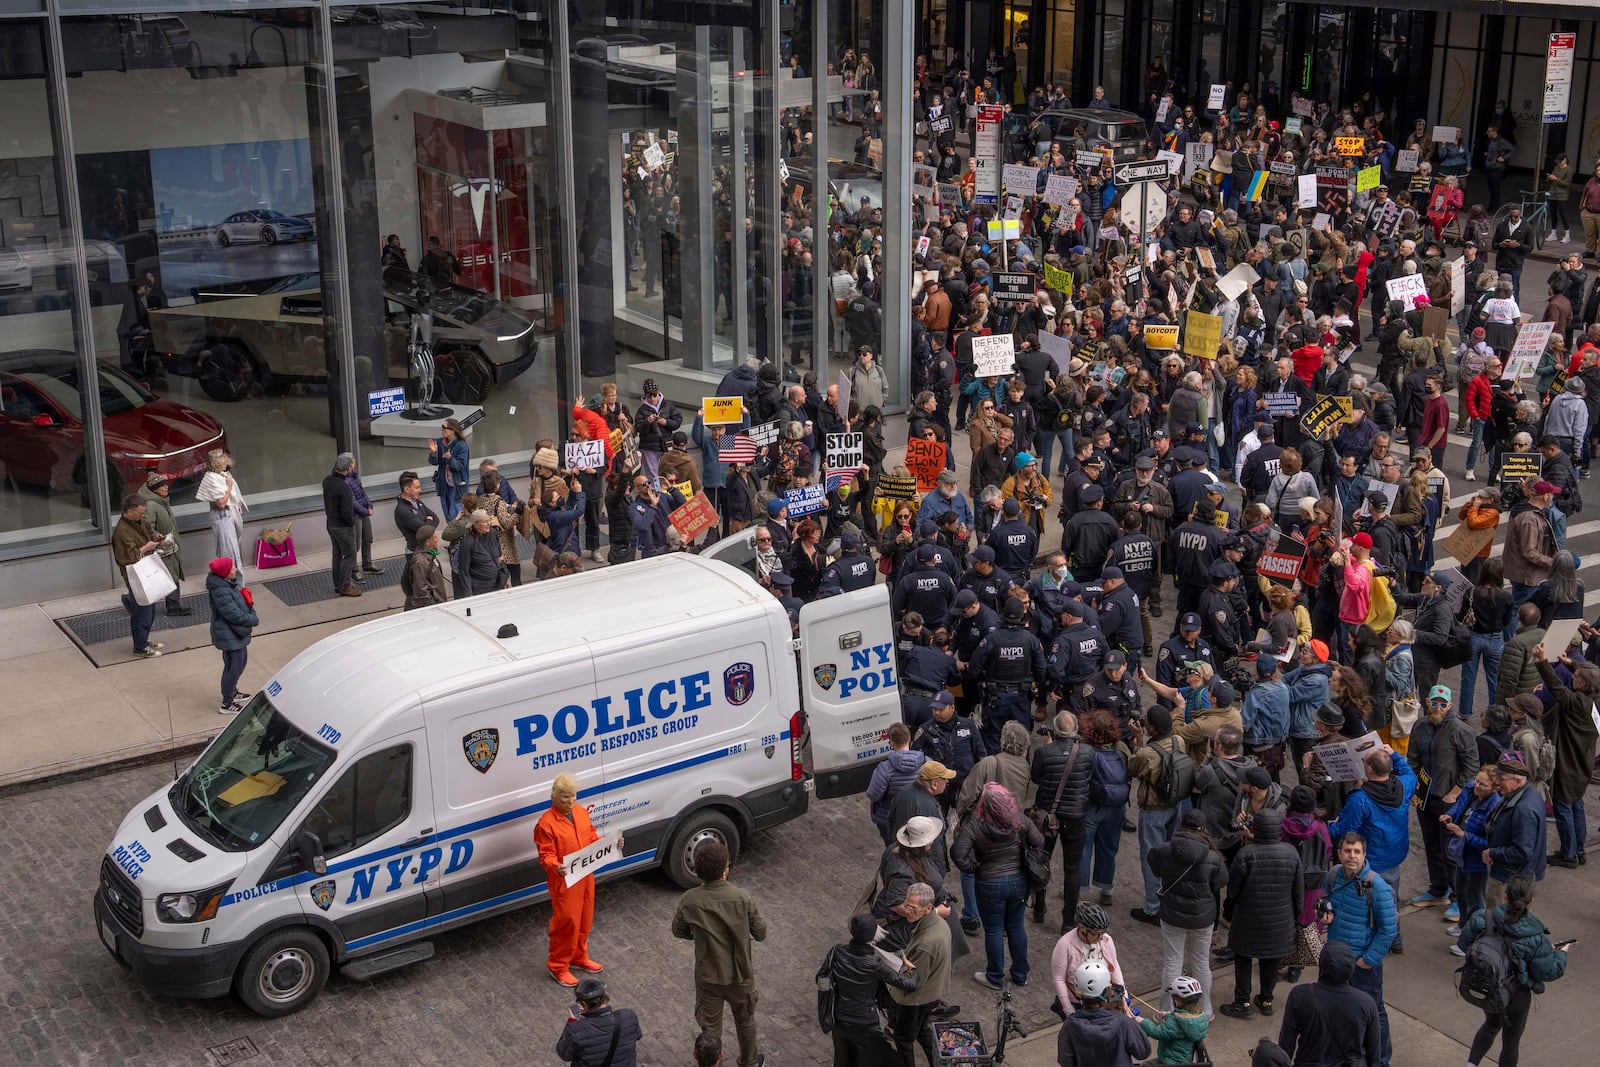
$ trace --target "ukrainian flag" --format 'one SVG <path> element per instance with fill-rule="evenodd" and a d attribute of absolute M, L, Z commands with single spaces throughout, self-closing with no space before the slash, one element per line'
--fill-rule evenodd
<path fill-rule="evenodd" d="M 1259 202 L 1262 196 L 1267 182 L 1267 172 L 1257 170 L 1254 174 L 1245 191 L 1245 199 L 1251 202 Z"/>

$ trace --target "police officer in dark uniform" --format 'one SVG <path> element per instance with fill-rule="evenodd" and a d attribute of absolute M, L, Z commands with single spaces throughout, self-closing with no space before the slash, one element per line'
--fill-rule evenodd
<path fill-rule="evenodd" d="M 1238 656 L 1240 644 L 1238 622 L 1229 593 L 1238 582 L 1239 574 L 1237 567 L 1232 563 L 1219 559 L 1211 565 L 1208 571 L 1211 581 L 1210 587 L 1201 594 L 1198 612 L 1202 622 L 1202 632 L 1218 657 L 1225 663 Z"/>
<path fill-rule="evenodd" d="M 1234 565 L 1239 574 L 1239 579 L 1234 582 L 1227 595 L 1234 612 L 1240 647 L 1254 639 L 1256 620 L 1253 616 L 1247 587 L 1248 576 L 1243 566 L 1245 543 L 1239 535 L 1230 533 L 1223 546 L 1223 560 Z"/>
<path fill-rule="evenodd" d="M 789 618 L 792 633 L 798 634 L 799 612 L 804 605 L 803 601 L 791 595 L 794 580 L 791 576 L 780 571 L 773 571 L 769 576 L 772 593 L 784 608 Z"/>
<path fill-rule="evenodd" d="M 931 718 L 914 730 L 911 747 L 956 772 L 956 776 L 938 798 L 948 820 L 950 808 L 959 795 L 961 786 L 972 769 L 987 753 L 977 725 L 968 717 L 958 713 L 954 697 L 948 691 L 939 691 L 931 700 Z"/>
<path fill-rule="evenodd" d="M 1061 609 L 1062 628 L 1052 641 L 1047 659 L 1047 667 L 1051 690 L 1060 700 L 1080 686 L 1102 668 L 1110 645 L 1099 628 L 1084 617 L 1088 609 L 1080 600 L 1070 599 L 1063 602 Z"/>
<path fill-rule="evenodd" d="M 1128 672 L 1128 657 L 1117 649 L 1107 653 L 1102 669 L 1070 692 L 1069 699 L 1071 710 L 1080 717 L 1095 708 L 1106 708 L 1117 718 L 1124 740 L 1131 741 L 1133 722 L 1142 719 L 1142 710 L 1135 676 Z"/>
<path fill-rule="evenodd" d="M 1143 644 L 1143 631 L 1139 614 L 1138 597 L 1125 581 L 1124 573 L 1119 567 L 1108 565 L 1101 574 L 1102 591 L 1098 603 L 1105 634 L 1112 647 L 1125 653 L 1128 657 L 1133 676 L 1137 676 Z"/>
<path fill-rule="evenodd" d="M 1103 489 L 1097 485 L 1090 485 L 1083 488 L 1079 494 L 1081 509 L 1068 520 L 1063 530 L 1061 549 L 1066 555 L 1075 579 L 1081 582 L 1091 582 L 1098 578 L 1111 546 L 1117 539 L 1120 532 L 1116 522 L 1103 508 L 1105 496 Z"/>
<path fill-rule="evenodd" d="M 870 556 L 863 552 L 860 536 L 848 530 L 840 537 L 842 555 L 823 571 L 818 594 L 819 599 L 838 595 L 873 585 L 876 580 L 876 568 Z"/>
<path fill-rule="evenodd" d="M 1061 506 L 1058 510 L 1058 518 L 1065 524 L 1075 514 L 1083 508 L 1083 494 L 1091 487 L 1104 488 L 1103 475 L 1105 464 L 1104 458 L 1091 450 L 1077 471 L 1070 471 L 1065 477 Z"/>
<path fill-rule="evenodd" d="M 987 545 L 979 545 L 969 554 L 970 565 L 958 584 L 960 589 L 969 589 L 976 594 L 980 603 L 997 612 L 1001 609 L 1007 593 L 1014 583 L 1010 575 L 996 566 L 996 552 Z"/>
<path fill-rule="evenodd" d="M 976 593 L 969 589 L 960 591 L 955 596 L 950 617 L 944 624 L 951 633 L 951 646 L 960 672 L 965 676 L 971 662 L 983 640 L 997 629 L 1001 622 L 999 614 L 979 601 Z M 978 705 L 978 685 L 964 685 L 962 696 L 958 698 L 958 706 L 964 715 Z"/>
<path fill-rule="evenodd" d="M 996 565 L 1012 575 L 1023 576 L 1029 575 L 1038 552 L 1039 539 L 1032 527 L 1021 519 L 1021 503 L 1014 498 L 1007 498 L 1002 505 L 1003 519 L 991 531 L 985 543 L 994 551 Z"/>
<path fill-rule="evenodd" d="M 1201 637 L 1202 623 L 1198 613 L 1187 613 L 1178 618 L 1179 632 L 1161 645 L 1156 657 L 1156 679 L 1163 685 L 1175 688 L 1187 684 L 1186 663 L 1203 662 L 1211 666 L 1214 673 L 1218 665 L 1210 645 Z M 1156 701 L 1172 711 L 1174 705 L 1162 698 Z"/>
<path fill-rule="evenodd" d="M 1151 435 L 1151 445 L 1140 452 L 1136 458 L 1146 456 L 1152 458 L 1155 464 L 1154 477 L 1161 485 L 1169 487 L 1172 480 L 1181 469 L 1168 431 L 1158 428 Z"/>
<path fill-rule="evenodd" d="M 906 674 L 907 656 L 913 648 L 931 645 L 933 627 L 927 624 L 919 612 L 907 612 L 901 618 L 895 634 L 895 650 L 898 674 L 903 678 Z M 943 620 L 935 620 L 935 624 L 940 624 Z"/>
<path fill-rule="evenodd" d="M 998 752 L 1002 724 L 1008 720 L 1015 720 L 1031 733 L 1033 725 L 1032 708 L 1035 688 L 1043 689 L 1046 683 L 1046 662 L 1044 650 L 1038 638 L 1021 626 L 1027 610 L 1019 599 L 1007 598 L 1002 625 L 982 641 L 969 666 L 968 675 L 981 681 L 984 704 L 982 734 L 987 750 Z"/>
<path fill-rule="evenodd" d="M 948 686 L 959 682 L 960 678 L 954 658 L 940 646 L 930 645 L 917 645 L 908 651 L 901 665 L 899 690 L 901 697 L 903 721 L 914 733 L 931 719 L 933 702 L 936 696 Z"/>
<path fill-rule="evenodd" d="M 931 545 L 935 552 L 935 559 L 939 567 L 951 578 L 952 582 L 959 582 L 962 574 L 962 565 L 955 553 L 940 541 L 938 524 L 931 520 L 923 520 L 918 527 L 919 551 L 923 544 Z"/>
<path fill-rule="evenodd" d="M 1276 442 L 1275 426 L 1270 421 L 1256 423 L 1255 430 L 1261 445 L 1248 456 L 1242 468 L 1240 486 L 1247 502 L 1264 500 L 1273 479 L 1280 472 L 1283 447 Z"/>
<path fill-rule="evenodd" d="M 1155 541 L 1143 531 L 1144 517 L 1141 511 L 1131 508 L 1123 514 L 1121 526 L 1122 534 L 1112 546 L 1108 558 L 1108 565 L 1102 573 L 1114 567 L 1121 572 L 1128 586 L 1137 598 L 1142 639 L 1140 650 L 1145 657 L 1154 654 L 1150 601 L 1151 594 L 1159 579 L 1157 568 L 1157 549 Z"/>
<path fill-rule="evenodd" d="M 955 582 L 939 564 L 936 546 L 925 542 L 916 549 L 916 565 L 901 578 L 895 589 L 892 600 L 896 616 L 915 610 L 926 619 L 945 620 L 956 592 Z"/>
<path fill-rule="evenodd" d="M 1203 499 L 1194 506 L 1194 515 L 1177 527 L 1170 536 L 1167 560 L 1177 583 L 1178 616 L 1199 610 L 1201 594 L 1210 586 L 1210 566 L 1221 558 L 1222 531 L 1213 525 L 1214 510 L 1208 500 Z"/>

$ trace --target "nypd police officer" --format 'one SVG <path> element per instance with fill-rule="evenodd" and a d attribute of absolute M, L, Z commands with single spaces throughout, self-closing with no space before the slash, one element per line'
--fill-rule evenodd
<path fill-rule="evenodd" d="M 911 747 L 956 772 L 956 776 L 938 798 L 949 823 L 949 812 L 969 772 L 987 752 L 977 726 L 971 719 L 957 712 L 954 698 L 948 691 L 940 691 L 931 699 L 931 719 L 915 731 Z"/>
<path fill-rule="evenodd" d="M 1014 584 L 1010 574 L 996 566 L 996 552 L 985 543 L 974 548 L 969 556 L 970 566 L 958 582 L 958 589 L 973 591 L 980 602 L 995 611 L 999 611 L 1008 591 Z"/>
<path fill-rule="evenodd" d="M 1215 510 L 1208 500 L 1202 499 L 1194 505 L 1191 517 L 1176 528 L 1171 535 L 1167 558 L 1169 566 L 1178 584 L 1178 615 L 1199 611 L 1201 595 L 1211 585 L 1210 570 L 1212 564 L 1221 559 L 1223 532 L 1213 524 Z"/>
<path fill-rule="evenodd" d="M 1080 716 L 1092 709 L 1101 708 L 1108 710 L 1117 718 L 1124 740 L 1132 741 L 1132 723 L 1142 717 L 1142 709 L 1135 677 L 1127 669 L 1128 657 L 1116 649 L 1106 654 L 1102 669 L 1067 694 L 1073 713 Z"/>
<path fill-rule="evenodd" d="M 869 587 L 876 582 L 876 569 L 871 558 L 863 550 L 860 536 L 852 531 L 845 531 L 840 540 L 842 555 L 825 569 L 821 578 L 818 595 L 819 599 Z"/>
<path fill-rule="evenodd" d="M 1240 649 L 1239 626 L 1233 603 L 1228 595 L 1240 579 L 1236 565 L 1225 560 L 1218 560 L 1209 567 L 1210 587 L 1201 594 L 1198 613 L 1202 622 L 1202 632 L 1216 654 L 1225 662 L 1238 656 Z"/>
<path fill-rule="evenodd" d="M 1108 564 L 1122 572 L 1125 581 L 1137 598 L 1142 643 L 1139 647 L 1145 655 L 1153 655 L 1154 648 L 1151 617 L 1151 598 L 1160 580 L 1157 570 L 1157 541 L 1143 530 L 1145 515 L 1137 510 L 1131 509 L 1123 513 L 1121 524 L 1122 534 L 1113 544 L 1108 557 Z"/>
<path fill-rule="evenodd" d="M 947 616 L 956 591 L 955 582 L 939 562 L 939 549 L 933 544 L 925 542 L 917 547 L 915 558 L 915 566 L 901 578 L 895 589 L 892 600 L 894 612 L 898 616 L 910 611 L 916 611 L 926 619 L 943 620 Z"/>
<path fill-rule="evenodd" d="M 1020 599 L 1008 598 L 1004 608 L 1002 625 L 981 642 L 969 666 L 968 674 L 982 683 L 984 705 L 982 734 L 987 750 L 998 752 L 1001 726 L 1008 719 L 1017 721 L 1030 733 L 1033 727 L 1032 706 L 1035 687 L 1042 691 L 1046 683 L 1046 663 L 1044 650 L 1038 638 L 1022 627 L 1027 610 Z"/>
<path fill-rule="evenodd" d="M 909 647 L 900 659 L 899 691 L 901 698 L 903 722 L 914 732 L 931 719 L 933 701 L 947 686 L 959 683 L 960 677 L 954 658 L 944 649 L 936 645 L 921 644 Z"/>
<path fill-rule="evenodd" d="M 1021 503 L 1014 498 L 1007 498 L 1002 505 L 1003 518 L 990 532 L 985 544 L 994 551 L 996 565 L 1012 575 L 1026 576 L 1031 570 L 1038 551 L 1039 539 L 1032 526 L 1021 519 Z"/>
<path fill-rule="evenodd" d="M 1177 688 L 1186 684 L 1187 664 L 1201 662 L 1210 666 L 1214 673 L 1218 665 L 1211 646 L 1201 635 L 1202 627 L 1201 618 L 1197 612 L 1183 614 L 1178 620 L 1179 632 L 1161 645 L 1156 657 L 1156 680 L 1164 686 Z M 1159 696 L 1158 702 L 1172 711 L 1174 704 Z"/>
<path fill-rule="evenodd" d="M 974 592 L 969 589 L 958 592 L 954 598 L 951 615 L 944 625 L 950 630 L 951 644 L 959 670 L 965 677 L 970 664 L 983 640 L 999 627 L 1001 620 L 998 612 L 981 603 Z M 965 715 L 978 705 L 979 685 L 963 685 L 963 694 L 958 700 L 958 707 Z"/>
<path fill-rule="evenodd" d="M 1126 653 L 1135 676 L 1139 668 L 1139 658 L 1143 645 L 1143 632 L 1140 620 L 1138 598 L 1125 580 L 1124 573 L 1119 567 L 1108 565 L 1101 573 L 1102 591 L 1098 602 L 1103 630 L 1111 646 Z"/>
<path fill-rule="evenodd" d="M 1063 602 L 1060 613 L 1062 627 L 1052 642 L 1047 659 L 1047 669 L 1051 690 L 1060 699 L 1081 685 L 1102 668 L 1109 647 L 1105 637 L 1098 627 L 1084 618 L 1087 610 L 1080 600 L 1070 599 Z"/>

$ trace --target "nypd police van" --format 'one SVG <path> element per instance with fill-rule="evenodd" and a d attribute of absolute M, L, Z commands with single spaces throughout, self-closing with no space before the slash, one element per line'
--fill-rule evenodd
<path fill-rule="evenodd" d="M 558 774 L 572 773 L 601 833 L 623 832 L 626 850 L 600 878 L 660 867 L 679 884 L 694 885 L 689 856 L 700 841 L 719 838 L 735 855 L 745 835 L 805 814 L 811 789 L 824 799 L 863 790 L 899 710 L 887 593 L 882 585 L 809 604 L 800 614 L 798 641 L 782 605 L 746 572 L 725 563 L 677 554 L 374 620 L 323 640 L 283 667 L 177 781 L 148 797 L 123 819 L 103 860 L 94 905 L 98 936 L 138 983 L 181 998 L 236 994 L 261 1016 L 287 1015 L 314 999 L 336 964 L 350 977 L 366 978 L 431 956 L 431 935 L 546 898 L 532 832 Z M 801 764 L 802 705 L 809 729 L 810 778 Z"/>

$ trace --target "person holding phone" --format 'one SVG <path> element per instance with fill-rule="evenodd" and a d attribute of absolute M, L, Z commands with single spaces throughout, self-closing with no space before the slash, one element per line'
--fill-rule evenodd
<path fill-rule="evenodd" d="M 562 1061 L 578 1067 L 634 1067 L 637 1063 L 636 1047 L 643 1034 L 636 1013 L 629 1009 L 611 1007 L 605 982 L 596 977 L 586 977 L 577 984 L 575 1002 L 569 1007 L 567 1021 L 556 1045 L 556 1053 Z"/>
<path fill-rule="evenodd" d="M 1470 1046 L 1467 1067 L 1474 1067 L 1483 1062 L 1497 1035 L 1501 1036 L 1501 1049 L 1498 1062 L 1502 1067 L 1518 1067 L 1520 1041 L 1531 1007 L 1533 995 L 1544 992 L 1546 983 L 1557 980 L 1564 975 L 1574 939 L 1552 944 L 1544 924 L 1532 911 L 1534 881 L 1520 874 L 1506 885 L 1504 902 L 1487 911 L 1480 911 L 1465 922 L 1457 945 L 1464 951 L 1488 931 L 1487 917 L 1492 916 L 1495 931 L 1509 940 L 1515 980 L 1510 1001 L 1501 1012 L 1485 1011 L 1485 1017 Z"/>

